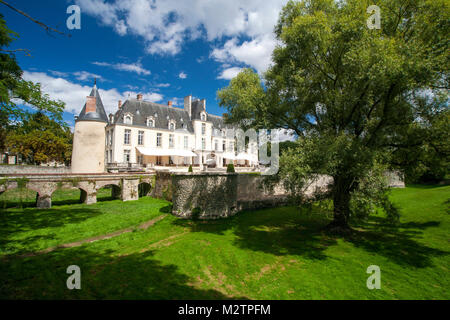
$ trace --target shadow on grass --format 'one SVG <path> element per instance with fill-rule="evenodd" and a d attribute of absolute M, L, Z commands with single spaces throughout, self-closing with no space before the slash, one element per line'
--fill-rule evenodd
<path fill-rule="evenodd" d="M 23 232 L 32 231 L 36 231 L 40 229 L 60 227 L 67 224 L 75 224 L 105 213 L 98 209 L 87 207 L 80 208 L 66 207 L 38 210 L 33 208 L 29 208 L 9 210 L 3 210 L 0 215 L 0 246 L 2 250 L 7 252 L 10 250 L 16 251 L 23 247 L 26 252 L 32 250 L 32 244 L 44 240 L 51 240 L 55 238 L 55 235 L 51 233 L 44 235 L 35 236 L 31 235 L 22 239 L 13 239 L 14 235 Z"/>
<path fill-rule="evenodd" d="M 168 213 L 168 214 L 172 212 L 172 205 L 168 205 L 159 209 L 159 212 L 164 213 Z"/>
<path fill-rule="evenodd" d="M 327 234 L 323 228 L 331 221 L 318 213 L 311 215 L 304 214 L 294 207 L 284 207 L 263 210 L 242 212 L 232 218 L 212 221 L 199 221 L 177 220 L 173 223 L 181 226 L 189 227 L 192 232 L 203 232 L 223 235 L 227 232 L 232 232 L 235 237 L 235 245 L 241 248 L 268 253 L 275 255 L 297 255 L 312 259 L 322 260 L 328 258 L 324 252 L 329 246 L 336 245 L 339 237 Z M 432 265 L 432 257 L 437 257 L 449 254 L 445 251 L 429 247 L 417 241 L 423 233 L 423 229 L 440 226 L 440 221 L 431 221 L 422 223 L 414 222 L 393 225 L 383 218 L 372 216 L 366 223 L 358 224 L 359 230 L 354 230 L 350 236 L 341 237 L 346 241 L 351 242 L 354 246 L 375 254 L 383 256 L 401 265 L 406 265 L 421 268 Z"/>
<path fill-rule="evenodd" d="M 121 256 L 113 256 L 111 251 L 94 250 L 88 246 L 59 250 L 43 255 L 26 258 L 8 257 L 0 260 L 1 278 L 0 299 L 229 299 L 231 298 L 215 290 L 201 289 L 189 284 L 196 281 L 179 271 L 177 266 L 169 264 L 162 264 L 154 258 L 152 251 Z M 81 273 L 81 290 L 68 290 L 66 286 L 67 277 L 71 276 L 65 272 L 69 265 L 76 265 L 80 267 Z M 236 299 L 243 299 L 246 297 L 232 297 Z"/>
<path fill-rule="evenodd" d="M 275 255 L 298 255 L 306 257 L 310 259 L 325 259 L 326 255 L 323 252 L 328 246 L 336 244 L 336 239 L 329 237 L 322 232 L 323 227 L 329 222 L 325 217 L 300 215 L 295 207 L 282 207 L 276 208 L 242 212 L 232 218 L 209 221 L 200 221 L 176 220 L 174 223 L 181 226 L 189 227 L 192 232 L 203 232 L 223 235 L 227 232 L 231 232 L 235 235 L 234 244 L 240 248 L 269 253 Z"/>
<path fill-rule="evenodd" d="M 427 246 L 415 240 L 421 237 L 425 229 L 435 227 L 439 227 L 441 223 L 439 221 L 413 222 L 400 223 L 393 225 L 387 220 L 383 218 L 375 216 L 371 216 L 366 222 L 362 222 L 357 226 L 363 229 L 356 230 L 344 240 L 351 242 L 354 246 L 386 257 L 400 265 L 406 265 L 421 268 L 432 266 L 432 257 L 438 257 L 450 254 L 445 251 Z"/>

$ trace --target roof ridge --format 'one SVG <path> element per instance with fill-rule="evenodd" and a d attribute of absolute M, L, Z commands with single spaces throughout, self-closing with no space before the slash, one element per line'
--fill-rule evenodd
<path fill-rule="evenodd" d="M 140 102 L 152 104 L 162 107 L 166 107 L 169 108 L 176 110 L 183 111 L 187 111 L 182 108 L 171 106 L 166 105 L 154 102 L 149 101 L 139 100 L 135 98 L 132 98 L 132 100 L 134 100 Z M 131 99 L 126 99 L 128 100 L 124 101 L 126 102 Z"/>

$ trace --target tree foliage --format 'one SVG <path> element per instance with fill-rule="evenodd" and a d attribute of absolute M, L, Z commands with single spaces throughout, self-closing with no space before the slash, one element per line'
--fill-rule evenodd
<path fill-rule="evenodd" d="M 443 0 L 407 0 L 403 1 L 383 0 L 374 1 L 358 0 L 335 1 L 331 0 L 307 0 L 298 2 L 290 1 L 282 10 L 274 32 L 279 43 L 273 53 L 273 64 L 264 76 L 264 87 L 256 74 L 248 69 L 243 71 L 218 93 L 221 105 L 228 108 L 228 121 L 238 123 L 245 122 L 248 126 L 292 129 L 299 137 L 297 146 L 283 155 L 280 161 L 280 177 L 288 181 L 294 190 L 301 188 L 311 175 L 324 174 L 332 176 L 334 181 L 330 191 L 333 202 L 334 220 L 330 227 L 334 229 L 348 229 L 348 222 L 354 210 L 369 212 L 361 208 L 373 208 L 373 204 L 383 202 L 386 209 L 395 215 L 395 211 L 387 204 L 385 187 L 374 181 L 382 181 L 382 174 L 392 158 L 392 154 L 399 149 L 411 132 L 411 127 L 420 126 L 420 115 L 427 106 L 419 103 L 417 98 L 427 92 L 448 94 L 448 70 L 449 60 L 448 35 L 450 31 L 449 1 Z M 369 29 L 366 22 L 369 16 L 365 9 L 374 4 L 381 8 L 381 30 Z M 363 198 L 372 201 L 370 206 Z"/>
<path fill-rule="evenodd" d="M 70 130 L 67 126 L 61 126 L 59 123 L 40 112 L 27 115 L 25 119 L 11 131 L 6 140 L 6 144 L 10 151 L 21 155 L 25 162 L 32 164 L 39 164 L 54 161 L 67 164 L 70 162 L 73 136 Z"/>
<path fill-rule="evenodd" d="M 27 117 L 30 112 L 19 106 L 24 104 L 30 107 L 36 111 L 44 113 L 57 122 L 62 123 L 62 113 L 64 109 L 64 102 L 51 100 L 48 95 L 42 92 L 40 84 L 36 84 L 30 81 L 27 81 L 22 78 L 23 72 L 18 64 L 13 50 L 5 49 L 10 46 L 11 42 L 16 39 L 18 35 L 7 27 L 6 23 L 1 14 L 0 15 L 0 108 L 0 149 L 5 148 L 5 138 L 7 133 L 11 128 L 11 124 L 21 121 Z"/>

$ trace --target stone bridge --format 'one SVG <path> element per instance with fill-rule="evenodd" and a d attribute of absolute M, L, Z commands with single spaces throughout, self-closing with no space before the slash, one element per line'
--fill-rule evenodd
<path fill-rule="evenodd" d="M 37 208 L 51 208 L 52 199 L 52 194 L 59 189 L 78 189 L 81 191 L 80 198 L 81 202 L 88 204 L 97 203 L 97 191 L 106 186 L 111 186 L 112 190 L 112 197 L 124 201 L 139 200 L 139 186 L 145 186 L 140 190 L 145 190 L 146 195 L 150 195 L 156 184 L 156 173 L 143 173 L 134 175 L 126 174 L 22 174 L 0 175 L 0 195 L 7 190 L 18 188 L 26 188 L 37 192 L 36 201 Z"/>

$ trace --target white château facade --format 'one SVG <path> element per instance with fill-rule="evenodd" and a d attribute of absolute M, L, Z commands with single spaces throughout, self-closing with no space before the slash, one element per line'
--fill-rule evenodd
<path fill-rule="evenodd" d="M 171 166 L 199 166 L 210 165 L 218 167 L 222 167 L 229 163 L 244 166 L 253 166 L 258 165 L 258 149 L 256 143 L 249 143 L 246 151 L 240 154 L 236 153 L 235 128 L 224 123 L 223 118 L 207 113 L 205 100 L 192 100 L 192 96 L 185 97 L 183 108 L 173 107 L 171 102 L 165 105 L 144 101 L 142 94 L 138 94 L 136 98 L 130 98 L 122 104 L 119 100 L 117 111 L 107 117 L 96 86 L 94 86 L 85 106 L 76 120 L 74 136 L 74 147 L 72 161 L 73 172 L 101 172 L 100 167 L 110 167 L 115 165 L 132 164 L 144 167 Z M 92 158 L 99 157 L 99 150 L 103 150 L 103 159 L 93 160 Z M 102 129 L 104 138 L 102 142 L 98 140 L 102 133 Z"/>

